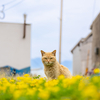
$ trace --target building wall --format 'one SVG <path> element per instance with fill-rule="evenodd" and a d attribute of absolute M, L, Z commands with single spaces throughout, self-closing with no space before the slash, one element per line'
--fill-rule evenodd
<path fill-rule="evenodd" d="M 92 67 L 92 40 L 93 36 L 88 37 L 87 40 L 86 38 L 84 42 L 80 42 L 79 46 L 76 47 L 73 51 L 73 75 L 78 75 L 76 74 L 84 75 L 85 73 L 86 67 L 88 67 L 88 70 L 91 71 Z M 87 56 L 88 54 L 88 50 L 89 52 L 89 59 Z M 87 60 L 88 58 L 88 62 Z"/>
<path fill-rule="evenodd" d="M 92 36 L 90 37 L 85 41 L 83 43 L 81 47 L 81 64 L 82 70 L 81 71 L 83 76 L 85 73 L 86 67 L 88 67 L 88 70 L 91 71 L 92 67 Z M 88 51 L 89 53 L 89 59 L 88 56 Z M 88 60 L 87 61 L 87 59 L 88 59 Z"/>
<path fill-rule="evenodd" d="M 88 43 L 84 45 L 81 47 L 81 62 L 82 62 L 82 65 L 81 65 L 82 69 L 81 71 L 83 76 L 85 74 L 85 71 L 87 66 L 90 72 L 92 68 L 92 63 L 91 63 L 92 62 L 92 56 L 91 57 L 92 53 L 91 52 L 92 52 L 92 43 Z M 89 57 L 88 57 L 88 52 L 89 52 Z M 89 51 L 90 51 L 90 52 Z"/>
<path fill-rule="evenodd" d="M 73 51 L 73 75 L 81 74 L 81 57 L 80 50 L 80 46 L 77 46 Z"/>
<path fill-rule="evenodd" d="M 30 65 L 30 50 L 31 38 L 30 34 L 31 36 L 31 25 L 26 25 L 26 37 L 27 38 L 23 39 L 23 24 L 11 23 L 0 23 L 0 67 L 8 65 L 18 69 L 23 69 L 21 68 L 29 67 Z"/>
<path fill-rule="evenodd" d="M 93 37 L 93 47 L 92 50 L 93 48 L 92 55 L 93 60 L 92 58 L 93 65 L 97 64 L 98 62 L 100 65 L 100 14 L 99 14 L 96 19 L 93 23 L 92 27 Z M 97 48 L 99 48 L 99 55 L 96 55 L 95 52 L 95 48 L 99 47 Z"/>

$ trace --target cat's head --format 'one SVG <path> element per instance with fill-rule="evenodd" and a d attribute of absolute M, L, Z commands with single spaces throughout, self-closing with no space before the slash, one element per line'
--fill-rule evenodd
<path fill-rule="evenodd" d="M 52 52 L 44 52 L 42 49 L 41 51 L 42 57 L 42 61 L 44 65 L 49 66 L 53 65 L 56 61 L 56 50 L 55 50 Z"/>

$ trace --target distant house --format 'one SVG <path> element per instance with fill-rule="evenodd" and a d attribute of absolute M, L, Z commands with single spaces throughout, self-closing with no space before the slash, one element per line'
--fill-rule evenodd
<path fill-rule="evenodd" d="M 77 44 L 71 51 L 73 55 L 73 75 L 75 75 L 79 74 L 84 75 L 85 74 L 85 70 L 87 66 L 88 67 L 90 68 L 91 66 L 91 57 L 92 43 L 92 33 L 90 33 L 86 38 L 82 38 Z M 88 69 L 90 70 L 92 69 Z"/>
<path fill-rule="evenodd" d="M 80 68 L 81 64 L 81 51 L 80 53 L 81 49 L 81 46 L 84 40 L 84 38 L 82 38 L 74 47 L 71 51 L 73 55 L 73 75 L 80 74 L 81 72 L 81 66 Z"/>
<path fill-rule="evenodd" d="M 30 52 L 31 36 L 31 24 L 27 24 L 25 25 L 26 29 L 24 29 L 24 25 L 20 23 L 10 23 L 0 22 L 0 74 L 4 73 L 8 75 L 14 74 L 18 74 L 22 75 L 24 73 L 30 73 Z"/>
<path fill-rule="evenodd" d="M 100 65 L 100 13 L 99 13 L 95 20 L 93 22 L 90 28 L 91 29 L 93 34 L 93 38 L 92 51 L 92 60 L 93 66 L 97 66 Z"/>
<path fill-rule="evenodd" d="M 91 32 L 84 40 L 83 44 L 82 42 L 81 51 L 81 75 L 85 75 L 86 71 L 86 69 L 87 67 L 89 72 L 90 72 L 92 68 L 92 39 L 93 37 Z"/>
<path fill-rule="evenodd" d="M 92 69 L 99 65 L 100 65 L 100 12 L 99 14 L 93 22 L 90 28 L 92 31 L 86 38 L 81 39 L 71 51 L 73 55 L 73 75 L 75 75 L 79 74 L 84 75 L 92 71 Z"/>

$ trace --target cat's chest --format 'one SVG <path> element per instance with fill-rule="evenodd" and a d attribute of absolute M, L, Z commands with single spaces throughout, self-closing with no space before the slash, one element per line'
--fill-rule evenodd
<path fill-rule="evenodd" d="M 47 68 L 46 70 L 45 68 L 45 73 L 47 77 L 53 77 L 51 76 L 55 77 L 57 72 L 55 71 L 57 71 L 56 68 Z"/>

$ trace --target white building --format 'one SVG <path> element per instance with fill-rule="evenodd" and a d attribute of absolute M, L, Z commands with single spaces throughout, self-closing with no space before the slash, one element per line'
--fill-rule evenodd
<path fill-rule="evenodd" d="M 86 38 L 82 38 L 75 46 L 71 51 L 73 55 L 73 75 L 78 75 L 76 74 L 84 75 L 86 70 L 87 67 L 90 72 L 92 68 L 92 55 L 91 57 L 92 53 L 91 54 L 92 50 L 92 33 L 90 33 Z"/>
<path fill-rule="evenodd" d="M 5 71 L 7 71 L 4 69 L 10 69 L 10 74 L 13 70 L 15 71 L 17 71 L 15 72 L 19 74 L 20 72 L 20 74 L 25 73 L 29 73 L 30 71 L 30 53 L 31 37 L 31 24 L 27 24 L 25 25 L 26 29 L 25 30 L 25 35 L 24 33 L 24 24 L 18 23 L 8 23 L 0 22 L 0 72 Z M 23 38 L 23 36 L 24 34 L 25 36 L 25 38 Z"/>

